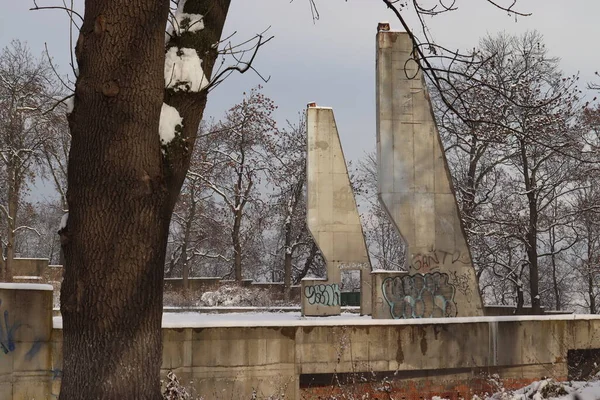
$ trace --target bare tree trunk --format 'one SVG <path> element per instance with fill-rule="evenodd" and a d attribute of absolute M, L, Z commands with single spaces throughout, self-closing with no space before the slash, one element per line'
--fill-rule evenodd
<path fill-rule="evenodd" d="M 561 310 L 560 292 L 559 289 L 557 273 L 556 254 L 555 255 L 556 240 L 556 236 L 555 229 L 556 228 L 552 227 L 549 232 L 550 236 L 550 248 L 551 256 L 552 276 L 553 286 L 555 301 L 555 310 Z"/>
<path fill-rule="evenodd" d="M 189 265 L 187 252 L 188 244 L 190 240 L 192 224 L 195 217 L 196 211 L 196 202 L 193 198 L 194 192 L 192 191 L 191 207 L 189 212 L 190 214 L 187 219 L 185 227 L 184 238 L 182 245 L 181 255 L 180 259 L 182 263 L 182 279 L 183 289 L 186 294 L 189 289 Z"/>
<path fill-rule="evenodd" d="M 234 251 L 234 278 L 237 282 L 241 282 L 243 278 L 242 275 L 242 249 L 240 237 L 241 221 L 241 210 L 237 211 L 234 217 L 234 223 L 232 231 L 232 239 Z"/>
<path fill-rule="evenodd" d="M 524 304 L 524 294 L 522 286 L 518 285 L 517 285 L 516 289 L 517 291 L 517 301 L 515 313 L 516 315 L 520 315 L 522 312 Z"/>
<path fill-rule="evenodd" d="M 537 239 L 538 214 L 537 203 L 535 188 L 536 184 L 535 173 L 529 169 L 528 157 L 527 157 L 525 141 L 521 140 L 520 145 L 521 158 L 523 170 L 523 174 L 529 211 L 529 223 L 527 228 L 526 241 L 527 241 L 526 250 L 528 258 L 531 302 L 532 308 L 532 314 L 536 315 L 541 313 L 541 304 L 539 292 L 539 275 L 538 262 Z"/>
<path fill-rule="evenodd" d="M 595 314 L 597 313 L 594 289 L 594 274 L 592 270 L 592 263 L 591 261 L 593 256 L 592 241 L 592 229 L 594 229 L 590 223 L 586 220 L 587 236 L 587 258 L 585 268 L 586 268 L 587 276 L 588 292 L 590 308 L 590 314 Z"/>
<path fill-rule="evenodd" d="M 597 312 L 595 297 L 594 290 L 594 284 L 593 275 L 588 264 L 588 292 L 590 308 L 590 314 L 596 314 Z"/>
<path fill-rule="evenodd" d="M 314 242 L 311 247 L 309 255 L 305 261 L 304 267 L 303 269 L 298 276 L 295 281 L 295 284 L 299 284 L 302 279 L 307 275 L 310 270 L 315 259 L 318 253 L 318 246 Z"/>
<path fill-rule="evenodd" d="M 116 0 L 85 1 L 85 18 L 76 48 L 79 67 L 74 110 L 69 119 L 72 136 L 72 144 L 68 167 L 68 189 L 69 217 L 63 242 L 66 263 L 61 296 L 61 308 L 64 324 L 63 373 L 60 400 L 81 399 L 160 399 L 161 331 L 163 270 L 170 216 L 166 207 L 168 198 L 164 185 L 160 145 L 157 130 L 164 93 L 164 33 L 169 5 L 167 0 L 132 0 L 126 4 Z"/>
<path fill-rule="evenodd" d="M 8 208 L 7 229 L 7 240 L 5 265 L 5 281 L 12 282 L 14 273 L 13 269 L 14 265 L 16 241 L 16 232 L 17 224 L 19 183 L 14 170 L 9 168 Z"/>
<path fill-rule="evenodd" d="M 69 220 L 60 235 L 66 262 L 61 295 L 61 310 L 63 317 L 63 371 L 60 400 L 85 399 L 139 399 L 158 400 L 162 398 L 160 391 L 160 369 L 162 361 L 162 341 L 161 326 L 164 262 L 171 214 L 186 173 L 198 126 L 206 101 L 206 93 L 166 93 L 164 77 L 165 30 L 169 0 L 86 0 L 84 19 L 76 49 L 79 72 L 75 94 L 75 107 L 69 118 L 72 140 L 68 169 L 68 188 Z M 205 19 L 204 41 L 193 48 L 205 55 L 203 67 L 209 77 L 217 54 L 212 46 L 220 36 L 230 1 L 219 0 L 205 1 L 188 0 L 187 4 L 201 8 Z M 160 112 L 163 101 L 176 107 L 184 120 L 183 138 L 189 145 L 189 152 L 182 147 L 170 149 L 163 157 L 158 136 Z"/>
<path fill-rule="evenodd" d="M 286 250 L 284 258 L 284 300 L 288 302 L 291 296 L 292 272 L 292 253 L 288 251 L 286 246 Z"/>

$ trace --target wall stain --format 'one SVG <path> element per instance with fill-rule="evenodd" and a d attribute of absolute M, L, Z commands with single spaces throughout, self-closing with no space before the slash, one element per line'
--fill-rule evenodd
<path fill-rule="evenodd" d="M 397 345 L 396 362 L 397 360 L 398 364 L 402 364 L 404 361 L 404 355 L 402 347 L 402 341 L 401 337 L 400 332 L 398 334 Z"/>
<path fill-rule="evenodd" d="M 313 330 L 316 327 L 312 326 L 307 326 L 309 327 L 303 327 L 303 333 L 306 334 L 310 334 Z"/>
<path fill-rule="evenodd" d="M 296 332 L 296 328 L 294 327 L 282 327 L 280 331 L 281 334 L 287 338 L 291 340 L 295 340 Z"/>
<path fill-rule="evenodd" d="M 420 329 L 420 336 L 421 334 L 420 346 L 422 355 L 426 355 L 428 347 L 428 343 L 427 342 L 425 329 L 421 328 Z"/>

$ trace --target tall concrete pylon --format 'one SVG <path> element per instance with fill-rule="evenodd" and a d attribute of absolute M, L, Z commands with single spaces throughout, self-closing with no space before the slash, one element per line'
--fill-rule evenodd
<path fill-rule="evenodd" d="M 302 279 L 302 296 L 301 306 L 303 315 L 314 316 L 339 315 L 341 298 L 340 287 L 342 270 L 361 270 L 361 314 L 371 314 L 371 303 L 370 264 L 359 215 L 351 185 L 332 109 L 317 106 L 312 102 L 307 109 L 307 223 L 309 230 L 327 263 L 327 279 Z"/>
<path fill-rule="evenodd" d="M 389 31 L 389 24 L 381 23 L 378 28 L 377 39 L 376 79 L 378 179 L 380 201 L 394 222 L 406 244 L 408 276 L 385 279 L 381 289 L 382 298 L 375 300 L 390 307 L 390 318 L 400 318 L 472 316 L 484 315 L 476 276 L 453 189 L 447 163 L 422 73 L 413 57 L 413 44 L 407 32 Z"/>

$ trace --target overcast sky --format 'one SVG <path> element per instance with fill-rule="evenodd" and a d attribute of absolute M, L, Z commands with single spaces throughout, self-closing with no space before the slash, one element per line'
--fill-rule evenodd
<path fill-rule="evenodd" d="M 288 119 L 296 120 L 297 111 L 303 110 L 307 102 L 314 101 L 319 105 L 333 107 L 347 159 L 357 159 L 366 151 L 373 150 L 375 145 L 375 34 L 378 21 L 389 21 L 393 29 L 400 29 L 400 24 L 380 0 L 317 0 L 321 19 L 313 24 L 308 0 L 233 0 L 225 29 L 225 36 L 237 31 L 235 39 L 241 41 L 271 26 L 270 33 L 276 37 L 262 49 L 255 64 L 260 73 L 271 78 L 264 86 L 264 92 L 280 106 L 276 116 L 281 125 Z M 563 71 L 568 74 L 580 73 L 582 85 L 594 78 L 594 71 L 600 69 L 600 53 L 597 49 L 597 39 L 600 35 L 600 2 L 591 0 L 568 1 L 560 0 L 518 0 L 518 10 L 532 13 L 531 17 L 521 17 L 516 20 L 482 0 L 457 0 L 458 11 L 425 20 L 437 42 L 452 49 L 468 49 L 474 47 L 482 36 L 503 31 L 516 34 L 535 29 L 542 33 L 550 55 L 560 57 Z M 42 53 L 46 41 L 56 64 L 66 73 L 69 61 L 68 20 L 63 12 L 55 11 L 27 11 L 32 4 L 31 0 L 0 0 L 0 44 L 3 48 L 13 38 L 25 40 L 36 53 Z M 233 76 L 210 94 L 205 116 L 219 117 L 227 109 L 241 99 L 242 93 L 261 83 L 260 78 L 250 73 L 239 76 Z M 40 5 L 57 4 L 50 0 L 37 0 Z"/>

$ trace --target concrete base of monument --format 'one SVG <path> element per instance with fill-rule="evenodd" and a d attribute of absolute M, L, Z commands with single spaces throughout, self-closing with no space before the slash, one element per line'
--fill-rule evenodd
<path fill-rule="evenodd" d="M 189 383 L 199 395 L 214 399 L 250 398 L 255 390 L 259 398 L 284 394 L 286 399 L 317 398 L 325 393 L 346 390 L 369 390 L 382 394 L 387 390 L 412 398 L 440 395 L 451 398 L 464 397 L 474 388 L 484 388 L 487 375 L 496 374 L 508 385 L 520 385 L 545 377 L 581 379 L 594 368 L 594 362 L 600 354 L 600 315 L 568 315 L 395 319 L 375 320 L 370 317 L 350 313 L 329 317 L 302 317 L 300 312 L 257 312 L 214 314 L 183 312 L 163 314 L 162 372 L 174 371 L 182 382 Z M 0 287 L 0 313 L 5 314 L 10 338 L 0 336 L 3 352 L 0 361 L 0 398 L 18 400 L 35 398 L 48 399 L 59 394 L 62 366 L 62 317 L 52 317 L 52 286 L 14 283 Z"/>

